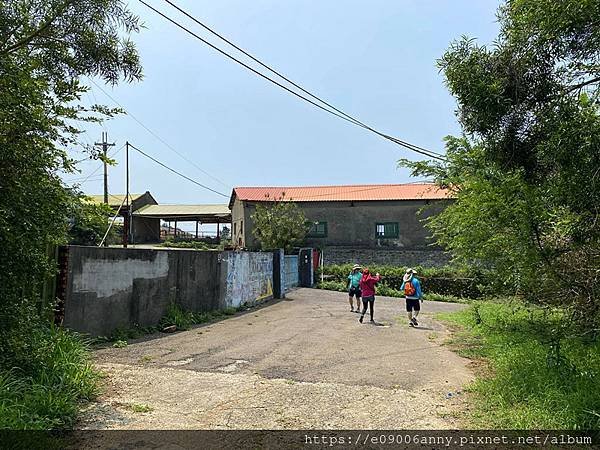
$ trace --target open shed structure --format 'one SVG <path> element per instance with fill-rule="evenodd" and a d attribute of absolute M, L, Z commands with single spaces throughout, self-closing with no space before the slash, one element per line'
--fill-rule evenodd
<path fill-rule="evenodd" d="M 196 222 L 195 239 L 199 238 L 199 226 L 205 224 L 216 224 L 216 240 L 220 241 L 220 224 L 226 224 L 230 225 L 232 216 L 228 205 L 224 204 L 182 205 L 176 205 L 157 204 L 145 206 L 133 212 L 134 222 L 136 219 L 148 221 L 151 220 L 156 221 L 159 225 L 159 230 L 161 220 L 169 224 L 166 233 L 168 237 L 173 229 L 172 237 L 178 238 L 178 223 L 185 222 Z M 157 243 L 162 238 L 160 232 L 155 236 Z M 170 222 L 175 223 L 172 229 Z"/>
<path fill-rule="evenodd" d="M 155 236 L 160 235 L 160 221 L 147 220 L 141 217 L 136 218 L 134 213 L 138 210 L 147 206 L 156 205 L 157 202 L 148 190 L 142 194 L 129 194 L 129 198 L 127 202 L 124 194 L 108 194 L 108 204 L 117 215 L 122 217 L 124 228 L 131 230 L 126 242 L 133 243 L 135 238 L 136 243 L 154 242 Z M 104 195 L 88 195 L 88 202 L 99 204 L 104 203 Z M 128 220 L 131 213 L 132 219 L 131 227 L 129 227 Z"/>

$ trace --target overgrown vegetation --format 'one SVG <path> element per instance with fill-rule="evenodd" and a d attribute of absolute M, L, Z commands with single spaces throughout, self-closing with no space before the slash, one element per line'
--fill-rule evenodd
<path fill-rule="evenodd" d="M 94 344 L 101 344 L 107 342 L 113 342 L 113 347 L 120 348 L 126 347 L 129 340 L 135 339 L 161 331 L 170 326 L 175 326 L 177 330 L 188 330 L 193 326 L 214 321 L 247 309 L 247 306 L 243 305 L 236 308 L 232 307 L 228 307 L 223 309 L 198 313 L 187 311 L 175 304 L 171 304 L 168 309 L 165 315 L 156 326 L 142 327 L 138 326 L 116 330 L 109 336 L 101 336 L 97 337 L 93 340 Z"/>
<path fill-rule="evenodd" d="M 471 426 L 488 429 L 600 429 L 600 344 L 593 332 L 574 333 L 563 309 L 558 308 L 551 310 L 537 307 L 525 306 L 522 302 L 478 302 L 461 312 L 438 316 L 458 327 L 450 344 L 464 356 L 483 362 L 478 379 L 468 388 L 472 393 Z"/>
<path fill-rule="evenodd" d="M 76 336 L 50 328 L 49 321 L 53 305 L 40 303 L 41 284 L 45 278 L 55 275 L 55 269 L 46 257 L 53 245 L 68 242 L 69 221 L 75 219 L 75 231 L 83 239 L 97 240 L 98 230 L 75 218 L 87 216 L 77 212 L 88 208 L 82 204 L 81 193 L 64 185 L 59 174 L 76 171 L 76 164 L 68 153 L 79 146 L 77 122 L 98 122 L 120 111 L 99 105 L 86 108 L 79 105 L 80 98 L 88 89 L 79 79 L 84 76 L 95 77 L 114 84 L 121 79 L 132 80 L 141 78 L 141 68 L 136 50 L 128 35 L 139 30 L 139 22 L 121 0 L 53 0 L 43 1 L 23 0 L 0 3 L 0 168 L 0 274 L 0 372 L 3 382 L 0 421 L 7 428 L 54 428 L 68 425 L 74 418 L 77 400 L 92 396 L 94 377 L 85 358 L 85 348 Z"/>
<path fill-rule="evenodd" d="M 285 199 L 285 193 L 278 199 L 273 199 L 264 204 L 257 204 L 255 212 L 251 216 L 254 223 L 252 231 L 254 235 L 259 242 L 262 250 L 270 250 L 283 249 L 287 252 L 291 252 L 293 248 L 301 244 L 309 229 L 305 215 L 300 207 L 290 199 Z"/>
<path fill-rule="evenodd" d="M 508 0 L 499 10 L 500 34 L 490 48 L 478 44 L 472 39 L 464 38 L 454 42 L 438 63 L 449 89 L 456 99 L 463 137 L 447 137 L 446 161 L 431 162 L 400 161 L 402 165 L 412 168 L 414 175 L 432 177 L 440 186 L 450 189 L 455 196 L 455 202 L 427 223 L 436 239 L 462 263 L 482 267 L 490 271 L 498 289 L 516 291 L 535 303 L 569 310 L 566 317 L 580 324 L 581 329 L 600 328 L 600 209 L 600 179 L 600 34 L 598 1 Z"/>
<path fill-rule="evenodd" d="M 179 306 L 172 304 L 169 308 L 166 315 L 160 322 L 159 327 L 163 328 L 167 326 L 175 325 L 178 330 L 186 330 L 190 328 L 194 325 L 205 323 L 226 316 L 233 315 L 237 312 L 245 309 L 245 306 L 241 306 L 237 308 L 229 307 L 223 309 L 211 311 L 196 313 L 190 311 L 186 311 Z"/>
<path fill-rule="evenodd" d="M 84 199 L 73 204 L 71 216 L 69 219 L 68 243 L 78 245 L 87 245 L 96 246 L 100 244 L 107 231 L 110 220 L 114 214 L 113 210 L 108 205 L 91 203 Z M 105 243 L 117 243 L 118 229 L 113 225 L 106 236 Z"/>
<path fill-rule="evenodd" d="M 96 394 L 96 382 L 99 375 L 93 369 L 88 359 L 87 347 L 77 335 L 54 327 L 45 328 L 37 326 L 30 329 L 31 337 L 28 341 L 14 342 L 13 345 L 21 348 L 22 352 L 17 359 L 13 359 L 13 367 L 0 369 L 0 429 L 52 429 L 70 427 L 74 422 L 80 401 L 84 399 L 92 399 Z"/>
<path fill-rule="evenodd" d="M 487 289 L 487 281 L 480 271 L 461 268 L 448 267 L 432 268 L 416 267 L 418 276 L 422 283 L 424 293 L 426 297 L 435 294 L 437 299 L 445 298 L 447 302 L 451 298 L 479 298 Z M 381 273 L 382 281 L 377 287 L 377 292 L 381 295 L 396 297 L 402 296 L 400 289 L 406 268 L 386 265 L 375 265 L 369 266 L 371 273 Z M 325 282 L 318 285 L 322 288 L 343 291 L 347 290 L 347 277 L 351 270 L 353 264 L 345 264 L 341 265 L 332 265 L 324 266 L 323 271 Z M 315 278 L 320 279 L 320 271 Z"/>

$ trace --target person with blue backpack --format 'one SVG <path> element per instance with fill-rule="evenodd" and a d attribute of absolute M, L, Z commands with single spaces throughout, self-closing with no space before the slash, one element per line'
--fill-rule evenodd
<path fill-rule="evenodd" d="M 420 281 L 416 276 L 417 271 L 409 267 L 403 277 L 403 282 L 400 289 L 404 292 L 406 303 L 406 308 L 410 326 L 414 327 L 418 325 L 417 317 L 420 311 L 420 302 L 422 302 L 422 293 Z"/>

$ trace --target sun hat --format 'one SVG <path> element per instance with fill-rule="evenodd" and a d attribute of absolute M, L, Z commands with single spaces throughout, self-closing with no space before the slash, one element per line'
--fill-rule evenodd
<path fill-rule="evenodd" d="M 357 264 L 354 264 L 353 268 L 352 266 L 352 270 L 361 269 L 361 266 Z"/>
<path fill-rule="evenodd" d="M 403 277 L 403 282 L 407 282 L 411 280 L 413 275 L 417 273 L 414 269 L 410 268 L 409 267 L 406 271 L 406 272 Z"/>

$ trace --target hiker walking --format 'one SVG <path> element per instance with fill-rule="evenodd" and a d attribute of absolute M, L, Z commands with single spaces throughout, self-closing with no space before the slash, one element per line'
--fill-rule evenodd
<path fill-rule="evenodd" d="M 363 269 L 362 277 L 359 284 L 362 294 L 363 309 L 360 317 L 358 322 L 362 323 L 365 314 L 367 309 L 367 305 L 369 306 L 370 318 L 371 323 L 374 323 L 374 319 L 373 316 L 374 312 L 375 290 L 375 286 L 381 279 L 381 278 L 378 272 L 375 276 L 370 275 L 368 267 Z"/>
<path fill-rule="evenodd" d="M 403 277 L 403 283 L 400 289 L 404 291 L 406 302 L 406 308 L 410 326 L 418 326 L 417 316 L 418 316 L 420 309 L 420 303 L 422 300 L 422 291 L 420 282 L 416 276 L 417 271 L 409 267 Z"/>
<path fill-rule="evenodd" d="M 348 276 L 349 283 L 348 287 L 349 291 L 349 301 L 351 309 L 350 311 L 353 312 L 360 313 L 361 293 L 360 285 L 360 281 L 362 277 L 361 266 L 355 264 L 352 268 L 351 272 Z M 354 311 L 353 300 L 354 295 L 356 298 L 356 309 Z"/>

